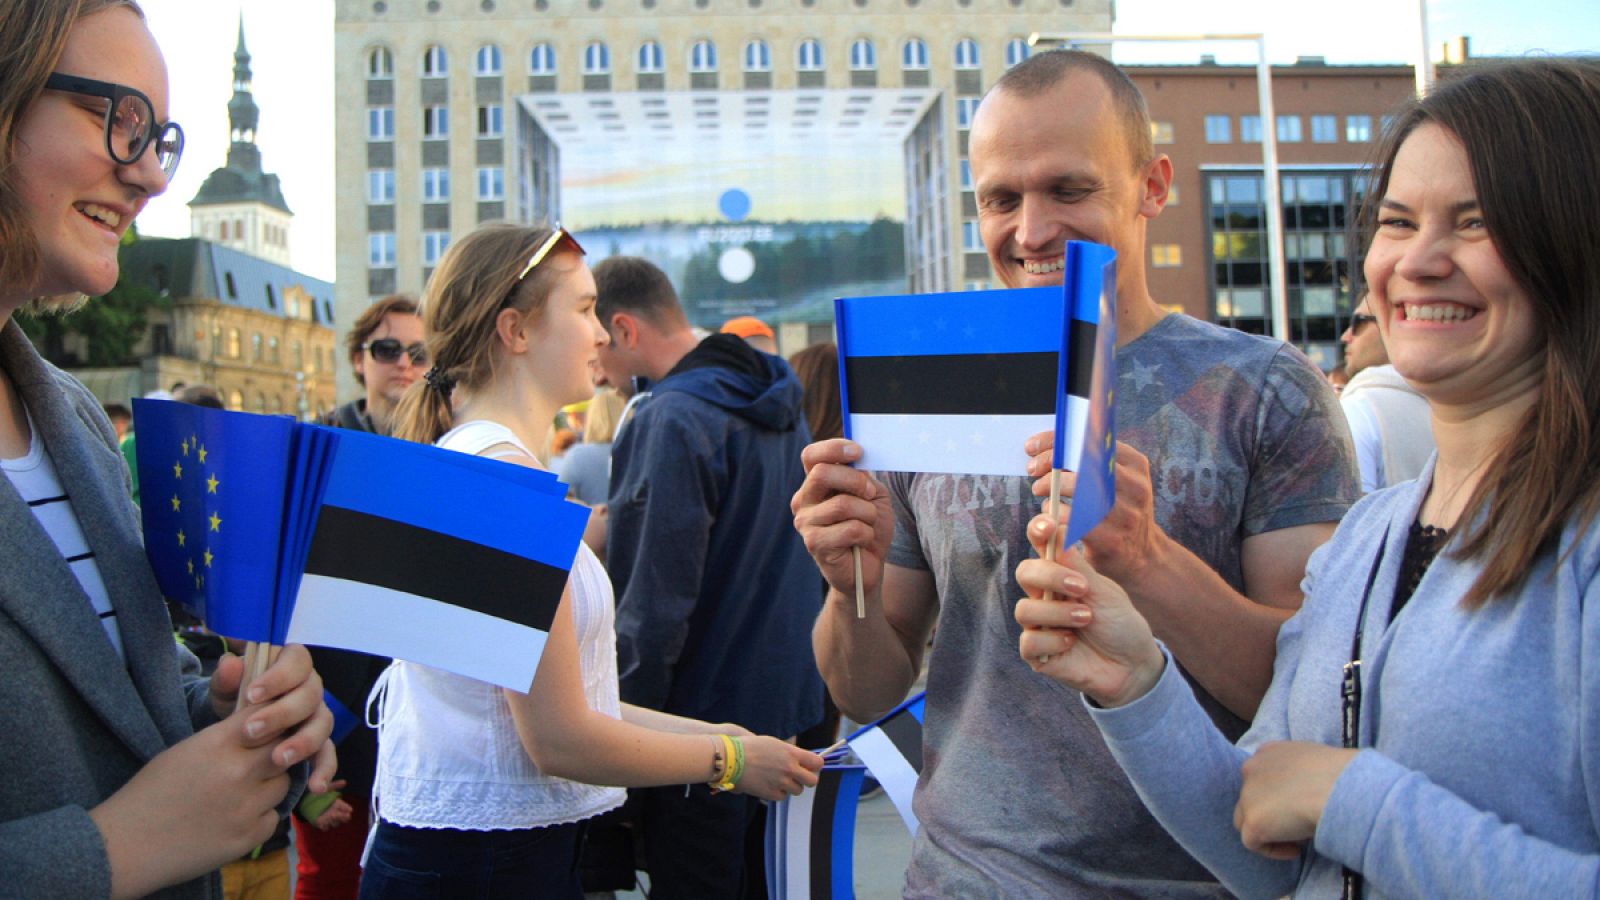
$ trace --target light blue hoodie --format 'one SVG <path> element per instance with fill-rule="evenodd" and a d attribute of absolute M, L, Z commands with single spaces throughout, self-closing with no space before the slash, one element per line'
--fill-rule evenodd
<path fill-rule="evenodd" d="M 1155 690 L 1117 710 L 1091 710 L 1111 749 L 1159 821 L 1230 889 L 1245 897 L 1338 897 L 1343 864 L 1364 874 L 1367 897 L 1563 898 L 1600 896 L 1600 607 L 1587 608 L 1589 599 L 1600 604 L 1600 530 L 1565 528 L 1558 547 L 1540 554 L 1519 593 L 1468 611 L 1458 603 L 1480 570 L 1442 551 L 1391 626 L 1389 615 L 1409 525 L 1415 520 L 1433 469 L 1431 463 L 1417 480 L 1372 494 L 1351 510 L 1332 539 L 1308 561 L 1304 607 L 1279 632 L 1274 678 L 1250 730 L 1234 748 L 1216 731 L 1171 663 Z M 1245 850 L 1232 824 L 1242 763 L 1259 745 L 1283 739 L 1341 746 L 1341 667 L 1348 662 L 1362 595 L 1384 537 L 1388 536 L 1363 631 L 1362 749 L 1334 785 L 1310 848 L 1295 861 L 1273 861 Z"/>

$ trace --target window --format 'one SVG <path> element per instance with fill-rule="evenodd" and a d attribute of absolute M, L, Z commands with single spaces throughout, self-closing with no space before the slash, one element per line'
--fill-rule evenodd
<path fill-rule="evenodd" d="M 391 267 L 395 265 L 395 236 L 393 232 L 375 232 L 369 235 L 369 267 Z"/>
<path fill-rule="evenodd" d="M 689 68 L 691 73 L 712 73 L 717 71 L 717 56 L 714 43 L 708 40 L 698 40 L 690 47 Z"/>
<path fill-rule="evenodd" d="M 957 42 L 954 49 L 954 60 L 955 68 L 959 70 L 969 70 L 979 68 L 980 60 L 978 44 L 975 40 L 968 38 Z"/>
<path fill-rule="evenodd" d="M 546 42 L 534 45 L 530 53 L 528 71 L 530 75 L 554 75 L 556 70 L 554 52 L 552 46 Z"/>
<path fill-rule="evenodd" d="M 502 73 L 502 60 L 501 53 L 495 45 L 484 45 L 478 49 L 475 61 L 475 74 L 479 76 L 496 76 Z"/>
<path fill-rule="evenodd" d="M 966 190 L 972 190 L 974 186 L 971 170 L 970 162 L 966 159 L 961 159 L 959 163 L 960 183 L 961 189 Z"/>
<path fill-rule="evenodd" d="M 1174 131 L 1172 122 L 1159 122 L 1151 121 L 1150 128 L 1152 143 L 1160 145 L 1174 143 Z"/>
<path fill-rule="evenodd" d="M 868 39 L 858 39 L 851 44 L 850 51 L 849 64 L 852 71 L 867 71 L 876 69 L 876 54 L 873 42 Z"/>
<path fill-rule="evenodd" d="M 213 325 L 211 335 L 210 349 L 212 358 L 221 357 L 223 350 L 223 333 L 220 325 Z"/>
<path fill-rule="evenodd" d="M 422 60 L 422 76 L 427 77 L 447 77 L 447 57 L 443 48 L 437 45 L 433 45 L 425 49 Z"/>
<path fill-rule="evenodd" d="M 491 138 L 501 136 L 503 132 L 503 110 L 501 104 L 484 104 L 477 107 L 477 136 Z"/>
<path fill-rule="evenodd" d="M 449 173 L 447 168 L 424 168 L 422 172 L 422 190 L 424 202 L 442 202 L 449 200 Z"/>
<path fill-rule="evenodd" d="M 424 231 L 422 235 L 423 239 L 422 252 L 424 266 L 430 267 L 436 265 L 443 254 L 449 242 L 449 233 L 445 231 Z"/>
<path fill-rule="evenodd" d="M 394 136 L 394 111 L 392 107 L 368 107 L 367 112 L 367 140 L 392 140 Z"/>
<path fill-rule="evenodd" d="M 1310 120 L 1312 142 L 1317 143 L 1334 143 L 1338 141 L 1337 117 L 1332 115 L 1313 115 Z"/>
<path fill-rule="evenodd" d="M 423 138 L 445 138 L 448 134 L 448 107 L 444 105 L 423 106 Z"/>
<path fill-rule="evenodd" d="M 1262 139 L 1262 133 L 1261 120 L 1259 115 L 1240 116 L 1240 141 L 1246 143 L 1260 143 Z"/>
<path fill-rule="evenodd" d="M 1372 121 L 1370 115 L 1352 115 L 1346 117 L 1346 141 L 1353 143 L 1365 143 L 1370 142 Z"/>
<path fill-rule="evenodd" d="M 219 239 L 225 243 L 229 238 L 229 223 L 225 220 L 220 223 L 219 228 L 220 235 Z"/>
<path fill-rule="evenodd" d="M 1008 69 L 1017 65 L 1029 58 L 1030 49 L 1025 39 L 1021 38 L 1013 38 L 1007 41 L 1005 52 L 1005 64 Z"/>
<path fill-rule="evenodd" d="M 377 169 L 367 171 L 367 202 L 373 204 L 380 204 L 393 203 L 395 195 L 395 178 L 393 169 Z"/>
<path fill-rule="evenodd" d="M 975 97 L 957 97 L 956 106 L 958 128 L 963 129 L 969 128 L 973 117 L 978 108 L 981 98 Z"/>
<path fill-rule="evenodd" d="M 367 64 L 367 78 L 374 80 L 392 79 L 393 75 L 393 58 L 391 52 L 386 47 L 375 47 L 369 54 Z"/>
<path fill-rule="evenodd" d="M 230 358 L 237 359 L 242 357 L 241 333 L 238 328 L 230 328 L 227 334 L 227 340 L 226 355 Z"/>
<path fill-rule="evenodd" d="M 585 47 L 583 59 L 583 74 L 588 75 L 608 74 L 610 70 L 609 50 L 605 43 L 599 42 L 591 42 Z"/>
<path fill-rule="evenodd" d="M 752 39 L 745 44 L 743 52 L 743 69 L 747 72 L 767 72 L 771 70 L 771 63 L 770 48 L 764 40 Z"/>
<path fill-rule="evenodd" d="M 503 199 L 504 195 L 503 170 L 499 167 L 478 167 L 477 172 L 477 200 L 482 201 L 494 201 Z"/>
<path fill-rule="evenodd" d="M 908 70 L 926 70 L 929 68 L 927 44 L 919 39 L 914 38 L 906 41 L 902 48 L 902 68 Z"/>
<path fill-rule="evenodd" d="M 963 221 L 963 249 L 970 252 L 981 252 L 985 249 L 982 240 L 981 231 L 978 221 Z"/>
<path fill-rule="evenodd" d="M 1207 115 L 1204 120 L 1205 132 L 1205 139 L 1207 143 L 1221 144 L 1230 143 L 1232 139 L 1231 132 L 1231 120 L 1229 116 L 1223 115 Z"/>
<path fill-rule="evenodd" d="M 815 39 L 806 39 L 799 44 L 797 51 L 797 70 L 802 71 L 820 71 L 823 67 L 823 49 L 821 43 Z"/>
<path fill-rule="evenodd" d="M 1151 266 L 1158 268 L 1165 268 L 1180 267 L 1182 263 L 1181 258 L 1181 244 L 1154 244 L 1151 249 Z"/>
<path fill-rule="evenodd" d="M 660 44 L 655 41 L 646 41 L 639 47 L 637 63 L 637 71 L 641 74 L 658 74 L 664 72 L 664 55 Z"/>
<path fill-rule="evenodd" d="M 1301 120 L 1298 115 L 1284 115 L 1277 117 L 1276 137 L 1279 142 L 1286 143 L 1299 143 L 1302 139 L 1302 129 Z"/>
<path fill-rule="evenodd" d="M 292 370 L 297 371 L 302 371 L 304 366 L 303 351 L 303 345 L 301 341 L 296 340 L 291 343 L 290 352 L 290 362 Z"/>
<path fill-rule="evenodd" d="M 258 363 L 262 362 L 264 358 L 263 349 L 263 339 L 260 333 L 252 333 L 251 338 L 251 361 Z"/>

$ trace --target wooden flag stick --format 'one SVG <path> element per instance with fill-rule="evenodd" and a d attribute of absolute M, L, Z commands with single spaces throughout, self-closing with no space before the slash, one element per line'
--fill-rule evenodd
<path fill-rule="evenodd" d="M 243 671 L 236 699 L 235 710 L 242 708 L 246 703 L 245 699 L 247 689 L 252 682 L 261 676 L 277 657 L 282 648 L 267 643 L 251 641 L 247 642 L 244 655 Z"/>
<path fill-rule="evenodd" d="M 1054 561 L 1061 538 L 1061 506 L 1062 508 L 1060 469 L 1052 468 L 1050 485 L 1051 489 L 1049 503 L 1050 515 L 1056 526 L 1049 541 L 1046 545 L 1043 558 L 1047 561 Z M 1043 596 L 1046 601 L 1056 600 L 1054 592 L 1046 591 Z M 1047 654 L 1039 657 L 1040 665 L 1047 663 L 1051 657 Z"/>
<path fill-rule="evenodd" d="M 852 547 L 853 566 L 855 585 L 856 606 L 858 619 L 865 619 L 864 589 L 863 583 L 861 550 L 859 546 Z"/>

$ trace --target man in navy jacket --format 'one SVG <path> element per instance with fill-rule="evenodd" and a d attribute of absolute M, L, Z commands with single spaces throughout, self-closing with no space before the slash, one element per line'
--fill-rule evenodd
<path fill-rule="evenodd" d="M 645 260 L 620 256 L 595 266 L 599 317 L 613 339 L 601 356 L 607 373 L 649 377 L 654 387 L 639 403 L 613 448 L 607 555 L 617 598 L 618 663 L 623 701 L 695 719 L 733 722 L 756 733 L 790 737 L 821 720 L 821 683 L 807 638 L 820 607 L 814 564 L 790 522 L 788 502 L 803 480 L 799 455 L 810 439 L 801 410 L 802 389 L 783 359 L 754 350 L 735 335 L 715 335 L 697 342 L 665 273 Z M 716 796 L 700 786 L 638 790 L 653 898 L 764 896 L 761 803 L 742 796 Z"/>

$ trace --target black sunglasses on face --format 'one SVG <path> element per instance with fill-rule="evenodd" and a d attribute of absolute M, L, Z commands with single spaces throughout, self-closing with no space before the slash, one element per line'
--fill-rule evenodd
<path fill-rule="evenodd" d="M 395 338 L 383 338 L 362 344 L 362 349 L 367 350 L 376 361 L 391 364 L 398 362 L 402 354 L 409 356 L 412 364 L 419 366 L 428 362 L 428 353 L 425 346 L 422 342 L 405 345 Z"/>
<path fill-rule="evenodd" d="M 1375 316 L 1367 314 L 1354 314 L 1351 318 L 1349 326 L 1352 332 L 1359 330 L 1362 325 L 1369 323 L 1374 323 L 1378 320 Z"/>
<path fill-rule="evenodd" d="M 155 119 L 154 108 L 148 97 L 136 89 L 122 85 L 53 72 L 46 80 L 46 89 L 102 98 L 108 101 L 105 123 L 105 143 L 111 159 L 122 165 L 131 165 L 137 162 L 148 148 L 153 146 L 163 173 L 170 180 L 177 167 L 184 144 L 183 130 L 176 122 L 158 123 Z"/>

